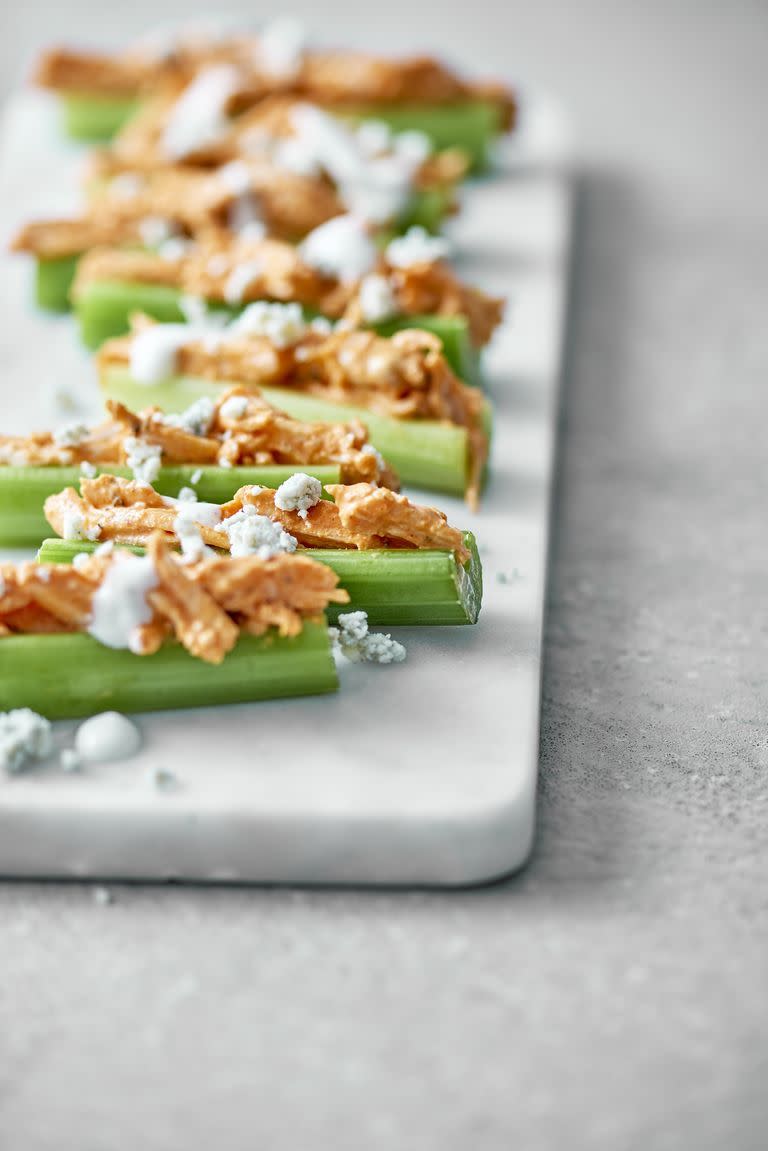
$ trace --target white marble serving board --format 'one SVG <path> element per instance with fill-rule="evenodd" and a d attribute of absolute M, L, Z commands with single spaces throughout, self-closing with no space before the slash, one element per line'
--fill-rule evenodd
<path fill-rule="evenodd" d="M 487 355 L 486 368 L 496 413 L 491 478 L 481 512 L 473 515 L 458 501 L 413 494 L 440 503 L 454 523 L 476 532 L 484 565 L 485 593 L 480 623 L 476 627 L 396 629 L 408 652 L 406 663 L 388 667 L 345 665 L 338 696 L 141 715 L 144 749 L 130 761 L 65 774 L 53 763 L 14 777 L 0 777 L 0 875 L 362 884 L 462 885 L 486 881 L 522 866 L 533 839 L 538 754 L 542 619 L 571 218 L 569 182 L 557 163 L 563 136 L 550 107 L 533 102 L 527 132 L 507 151 L 495 176 L 467 187 L 462 215 L 451 227 L 462 272 L 486 289 L 509 297 L 508 317 Z M 99 412 L 94 374 L 69 318 L 40 315 L 32 305 L 30 268 L 23 257 L 0 256 L 2 431 L 28 431 Z M 72 210 L 83 153 L 57 139 L 51 104 L 38 95 L 18 95 L 7 108 L 1 165 L 0 219 L 10 229 L 23 218 Z M 149 782 L 154 768 L 173 770 L 179 786 L 160 793 Z M 57 742 L 70 745 L 74 724 L 57 724 Z"/>

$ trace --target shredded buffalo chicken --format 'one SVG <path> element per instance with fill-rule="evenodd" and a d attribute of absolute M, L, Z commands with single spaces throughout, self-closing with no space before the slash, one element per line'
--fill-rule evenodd
<path fill-rule="evenodd" d="M 199 523 L 201 537 L 208 546 L 228 550 L 229 537 L 225 529 L 226 521 L 250 504 L 259 515 L 267 516 L 295 538 L 300 547 L 367 550 L 377 547 L 453 550 L 462 564 L 470 557 L 460 530 L 449 525 L 446 516 L 436 508 L 416 505 L 403 496 L 366 482 L 349 485 L 328 485 L 327 490 L 334 502 L 322 499 L 303 516 L 277 507 L 273 489 L 248 486 L 241 488 L 229 502 L 220 506 L 221 520 L 215 525 Z M 82 479 L 79 494 L 71 486 L 45 500 L 45 515 L 53 530 L 65 536 L 68 524 L 77 519 L 81 536 L 131 545 L 142 545 L 158 531 L 171 542 L 175 541 L 177 508 L 157 494 L 150 485 L 106 475 L 93 479 Z"/>
<path fill-rule="evenodd" d="M 153 612 L 152 620 L 139 628 L 132 650 L 141 655 L 155 652 L 167 638 L 175 637 L 192 655 L 211 663 L 220 664 L 242 631 L 259 636 L 274 626 L 285 637 L 299 634 L 305 620 L 319 618 L 329 603 L 347 603 L 348 594 L 337 586 L 338 578 L 332 570 L 305 555 L 279 555 L 266 560 L 255 557 L 207 557 L 191 564 L 182 562 L 162 533 L 155 532 L 144 540 L 154 567 L 157 583 L 145 596 Z M 0 565 L 0 637 L 21 634 L 43 634 L 87 631 L 91 619 L 95 592 L 119 558 L 113 553 L 88 556 L 79 567 L 31 563 Z"/>
<path fill-rule="evenodd" d="M 0 465 L 31 466 L 74 466 L 85 462 L 97 465 L 126 465 L 129 453 L 125 440 L 132 438 L 161 447 L 163 464 L 216 465 L 228 467 L 338 464 L 343 483 L 374 482 L 398 488 L 397 475 L 370 446 L 364 425 L 358 421 L 337 424 L 301 422 L 273 408 L 260 396 L 243 388 L 230 388 L 214 402 L 210 423 L 204 434 L 197 434 L 167 419 L 160 410 L 152 406 L 136 414 L 114 400 L 106 402 L 110 419 L 83 432 L 74 443 L 58 441 L 55 433 L 43 432 L 26 437 L 0 436 Z M 246 408 L 233 412 L 227 401 L 241 399 Z"/>

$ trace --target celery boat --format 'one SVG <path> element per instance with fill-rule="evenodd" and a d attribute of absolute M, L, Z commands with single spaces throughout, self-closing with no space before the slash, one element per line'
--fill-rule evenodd
<path fill-rule="evenodd" d="M 100 280 L 85 284 L 79 291 L 74 306 L 82 340 L 89 349 L 98 349 L 106 340 L 128 333 L 131 313 L 141 312 L 160 322 L 184 322 L 185 318 L 180 306 L 182 292 L 177 288 L 166 285 L 112 280 Z M 418 328 L 432 332 L 441 339 L 445 356 L 452 369 L 464 382 L 480 385 L 480 352 L 472 345 L 467 318 L 462 316 L 417 315 L 397 317 L 371 326 L 379 335 L 388 336 L 407 328 Z M 235 314 L 242 309 L 230 309 L 216 303 L 209 306 Z"/>
<path fill-rule="evenodd" d="M 220 665 L 212 665 L 190 655 L 179 643 L 168 642 L 151 656 L 106 647 L 87 634 L 14 635 L 0 639 L 0 696 L 6 709 L 29 707 L 51 719 L 77 717 L 112 709 L 129 712 L 216 705 L 333 692 L 339 685 L 325 622 L 305 622 L 300 635 L 288 639 L 271 632 L 259 637 L 244 635 Z"/>
<path fill-rule="evenodd" d="M 459 147 L 468 155 L 475 171 L 487 167 L 493 142 L 500 132 L 499 110 L 492 102 L 476 98 L 446 105 L 405 105 L 377 104 L 345 110 L 342 116 L 358 121 L 368 119 L 384 121 L 395 131 L 420 130 L 428 136 L 436 149 Z M 63 129 L 70 138 L 86 142 L 102 142 L 110 140 L 139 108 L 139 100 L 132 98 L 112 98 L 84 93 L 70 93 L 61 97 Z"/>
<path fill-rule="evenodd" d="M 327 615 L 333 621 L 341 611 L 365 610 L 370 623 L 377 626 L 474 624 L 478 619 L 482 597 L 482 566 L 473 533 L 466 532 L 463 539 L 471 557 L 465 565 L 460 564 L 453 552 L 431 549 L 375 549 L 364 551 L 345 549 L 310 549 L 312 558 L 330 567 L 339 577 L 340 585 L 350 594 L 350 604 L 341 606 L 329 605 Z M 76 554 L 94 551 L 96 543 L 49 538 L 42 543 L 37 559 L 44 563 L 70 563 Z M 142 548 L 131 548 L 140 555 Z"/>
<path fill-rule="evenodd" d="M 82 475 L 78 467 L 47 466 L 0 466 L 0 546 L 11 547 L 36 546 L 48 535 L 50 528 L 43 514 L 43 503 L 47 497 L 69 486 L 77 487 Z M 277 465 L 225 468 L 214 466 L 177 465 L 163 467 L 153 485 L 160 494 L 175 497 L 184 486 L 193 486 L 200 502 L 223 503 L 230 499 L 240 487 L 253 484 L 276 488 L 297 471 L 297 465 Z M 305 465 L 303 469 L 317 478 L 323 484 L 340 482 L 340 469 L 334 465 Z M 103 464 L 96 471 L 130 478 L 130 469 L 112 464 Z M 192 485 L 192 478 L 197 472 L 199 476 Z"/>
<path fill-rule="evenodd" d="M 399 474 L 404 484 L 463 496 L 466 490 L 470 458 L 468 433 L 465 427 L 441 421 L 396 419 L 353 405 L 333 403 L 290 388 L 265 387 L 258 389 L 268 403 L 299 420 L 335 422 L 357 418 L 365 423 L 371 442 Z M 216 398 L 224 387 L 237 386 L 235 381 L 221 382 L 178 376 L 152 386 L 136 383 L 127 368 L 114 367 L 102 372 L 101 383 L 105 395 L 136 411 L 150 402 L 166 412 L 180 412 L 203 396 Z M 486 422 L 489 433 L 492 421 L 490 405 L 486 405 Z"/>

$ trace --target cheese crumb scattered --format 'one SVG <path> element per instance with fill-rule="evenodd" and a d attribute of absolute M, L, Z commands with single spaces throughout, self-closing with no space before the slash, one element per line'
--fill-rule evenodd
<path fill-rule="evenodd" d="M 256 52 L 257 63 L 273 77 L 288 79 L 296 75 L 302 64 L 307 38 L 305 27 L 301 21 L 292 17 L 284 16 L 273 19 L 261 32 Z"/>
<path fill-rule="evenodd" d="M 114 898 L 112 892 L 107 888 L 103 886 L 95 886 L 92 891 L 92 896 L 93 902 L 100 906 L 108 906 L 114 902 Z"/>
<path fill-rule="evenodd" d="M 297 472 L 292 475 L 278 487 L 275 494 L 274 501 L 277 508 L 284 511 L 296 511 L 301 519 L 306 519 L 309 510 L 321 501 L 322 495 L 322 485 L 318 479 L 305 473 Z"/>
<path fill-rule="evenodd" d="M 73 748 L 64 748 L 60 754 L 60 765 L 62 770 L 69 773 L 79 771 L 82 765 L 80 757 L 77 751 Z"/>
<path fill-rule="evenodd" d="M 94 464 L 88 461 L 82 461 L 80 465 L 80 473 L 87 478 L 94 478 L 97 474 L 97 470 L 98 470 Z"/>
<path fill-rule="evenodd" d="M 407 268 L 420 264 L 431 263 L 449 257 L 451 249 L 449 243 L 444 237 L 432 236 L 422 226 L 412 226 L 403 236 L 393 239 L 386 248 L 386 260 L 392 267 Z"/>
<path fill-rule="evenodd" d="M 361 282 L 359 290 L 359 299 L 362 316 L 365 321 L 371 323 L 378 323 L 386 320 L 397 314 L 398 309 L 396 299 L 389 280 L 385 276 L 374 274 L 365 277 Z"/>
<path fill-rule="evenodd" d="M 161 470 L 162 450 L 160 445 L 152 444 L 135 437 L 126 437 L 123 441 L 122 446 L 125 453 L 127 467 L 131 469 L 134 479 L 141 482 L 152 484 L 157 478 Z"/>
<path fill-rule="evenodd" d="M 175 227 L 172 221 L 166 218 L 157 216 L 148 216 L 139 222 L 139 235 L 143 243 L 149 247 L 156 248 L 172 238 L 175 233 Z"/>
<path fill-rule="evenodd" d="M 258 301 L 249 305 L 227 328 L 227 334 L 235 336 L 243 335 L 267 338 L 278 347 L 287 347 L 298 342 L 306 333 L 307 327 L 301 307 L 298 303 L 283 304 Z"/>
<path fill-rule="evenodd" d="M 80 571 L 88 567 L 90 559 L 90 553 L 86 552 L 80 552 L 73 557 L 72 561 L 72 565 L 75 570 Z"/>
<path fill-rule="evenodd" d="M 368 233 L 364 220 L 351 214 L 333 218 L 310 232 L 299 247 L 299 254 L 307 265 L 326 275 L 347 282 L 359 280 L 375 267 L 378 255 L 376 246 Z"/>
<path fill-rule="evenodd" d="M 180 544 L 183 558 L 185 562 L 190 563 L 196 562 L 206 556 L 213 554 L 211 549 L 204 543 L 196 513 L 196 502 L 188 500 L 184 500 L 178 504 L 178 512 L 174 522 L 174 529 Z"/>
<path fill-rule="evenodd" d="M 204 396 L 195 401 L 186 409 L 180 413 L 167 414 L 162 416 L 162 422 L 168 426 L 179 428 L 193 435 L 204 436 L 208 433 L 214 417 L 215 405 L 212 399 Z"/>
<path fill-rule="evenodd" d="M 174 159 L 180 159 L 213 143 L 226 131 L 228 126 L 227 105 L 238 86 L 239 77 L 235 68 L 225 65 L 219 65 L 203 69 L 184 91 L 173 107 L 162 137 L 162 146 L 167 157 Z"/>
<path fill-rule="evenodd" d="M 233 268 L 224 285 L 224 298 L 227 303 L 234 305 L 241 303 L 246 290 L 249 286 L 264 270 L 263 260 L 253 259 L 239 264 Z"/>
<path fill-rule="evenodd" d="M 159 767 L 152 767 L 148 773 L 148 779 L 153 788 L 157 791 L 166 791 L 171 790 L 178 785 L 178 777 L 170 769 Z"/>
<path fill-rule="evenodd" d="M 256 555 L 262 558 L 270 558 L 283 552 L 291 553 L 296 550 L 297 540 L 268 517 L 257 513 L 253 505 L 246 505 L 234 515 L 223 520 L 220 525 L 229 538 L 231 555 L 235 557 L 241 556 Z"/>
<path fill-rule="evenodd" d="M 23 708 L 0 713 L 0 766 L 9 774 L 20 773 L 29 761 L 44 759 L 53 753 L 53 736 L 50 722 L 42 716 L 28 708 Z"/>
<path fill-rule="evenodd" d="M 248 408 L 248 398 L 245 396 L 235 395 L 230 397 L 221 404 L 219 411 L 220 416 L 226 420 L 236 421 L 242 419 Z"/>
<path fill-rule="evenodd" d="M 83 763 L 112 761 L 130 757 L 138 751 L 142 743 L 140 731 L 126 716 L 114 711 L 109 711 L 93 716 L 79 726 L 75 735 L 75 750 Z"/>
<path fill-rule="evenodd" d="M 62 528 L 62 538 L 66 540 L 86 540 L 94 541 L 100 537 L 101 530 L 98 524 L 86 529 L 84 515 L 76 509 L 68 509 L 64 512 Z"/>
<path fill-rule="evenodd" d="M 136 556 L 128 552 L 118 551 L 93 596 L 91 618 L 87 631 L 101 643 L 112 648 L 134 650 L 137 629 L 152 619 L 153 611 L 147 600 L 147 593 L 157 586 L 157 577 L 151 558 L 147 556 Z"/>
<path fill-rule="evenodd" d="M 201 480 L 203 473 L 202 468 L 196 468 L 192 473 L 190 477 L 190 483 L 195 486 Z"/>
<path fill-rule="evenodd" d="M 368 626 L 367 613 L 362 611 L 339 614 L 337 622 L 339 627 L 330 628 L 329 632 L 335 651 L 339 652 L 352 662 L 371 662 L 383 664 L 402 662 L 406 657 L 406 648 L 387 633 L 370 633 Z"/>
<path fill-rule="evenodd" d="M 79 422 L 73 422 L 63 426 L 53 433 L 53 439 L 56 446 L 67 447 L 77 446 L 90 435 L 90 428 L 86 424 Z"/>

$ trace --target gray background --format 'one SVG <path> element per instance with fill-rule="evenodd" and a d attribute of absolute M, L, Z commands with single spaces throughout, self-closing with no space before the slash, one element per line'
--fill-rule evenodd
<path fill-rule="evenodd" d="M 533 862 L 522 876 L 485 890 L 456 894 L 116 888 L 113 906 L 97 906 L 85 885 L 0 885 L 0 1146 L 10 1151 L 215 1148 L 453 1151 L 457 1149 L 756 1149 L 766 1147 L 767 892 L 766 479 L 768 245 L 764 111 L 768 103 L 768 5 L 748 2 L 404 3 L 291 5 L 329 15 L 328 37 L 396 48 L 433 47 L 562 98 L 572 112 L 584 176 L 547 629 L 538 840 Z M 186 12 L 186 4 L 73 2 L 2 7 L 0 85 L 8 90 L 37 46 L 51 39 L 119 39 L 158 17 Z"/>

